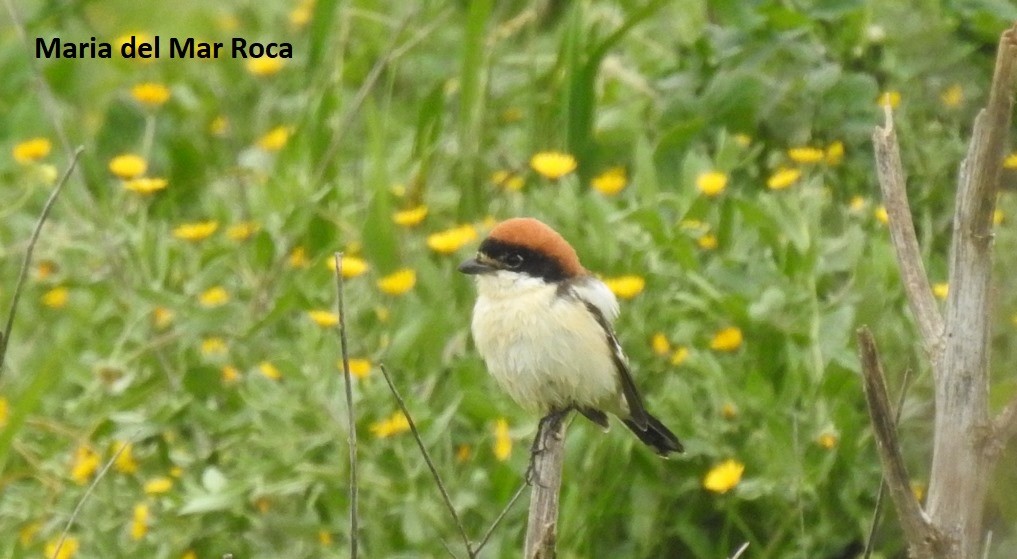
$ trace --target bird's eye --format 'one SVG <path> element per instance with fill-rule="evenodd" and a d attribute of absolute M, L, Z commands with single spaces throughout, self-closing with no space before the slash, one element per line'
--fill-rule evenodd
<path fill-rule="evenodd" d="M 514 269 L 519 268 L 522 264 L 524 259 L 523 256 L 517 253 L 510 253 L 505 257 L 504 261 L 507 267 Z"/>

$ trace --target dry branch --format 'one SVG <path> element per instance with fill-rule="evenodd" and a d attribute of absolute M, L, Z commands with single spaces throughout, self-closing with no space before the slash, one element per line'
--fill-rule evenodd
<path fill-rule="evenodd" d="M 912 557 L 932 558 L 941 556 L 934 552 L 942 538 L 930 523 L 910 488 L 910 482 L 897 438 L 894 414 L 891 410 L 877 348 L 871 333 L 865 326 L 857 332 L 866 399 L 886 484 L 891 498 L 898 512 L 898 516 L 909 546 L 909 552 Z"/>
<path fill-rule="evenodd" d="M 534 453 L 532 459 L 532 489 L 524 551 L 524 559 L 551 559 L 555 557 L 559 495 L 562 477 L 565 449 L 566 413 L 552 413 L 540 421 L 534 447 Z"/>
<path fill-rule="evenodd" d="M 937 307 L 922 260 L 906 191 L 906 180 L 902 165 L 890 107 L 885 107 L 885 123 L 883 128 L 877 127 L 873 133 L 877 171 L 888 219 L 888 226 L 909 305 L 915 317 L 925 350 L 932 361 L 937 361 L 942 348 L 943 320 Z"/>

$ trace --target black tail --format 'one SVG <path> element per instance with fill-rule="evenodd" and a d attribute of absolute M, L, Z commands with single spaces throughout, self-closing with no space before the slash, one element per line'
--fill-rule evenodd
<path fill-rule="evenodd" d="M 646 413 L 647 423 L 645 430 L 631 420 L 623 420 L 623 423 L 644 443 L 653 448 L 656 453 L 662 457 L 666 457 L 673 452 L 682 453 L 684 449 L 683 445 L 673 433 L 656 418 Z"/>

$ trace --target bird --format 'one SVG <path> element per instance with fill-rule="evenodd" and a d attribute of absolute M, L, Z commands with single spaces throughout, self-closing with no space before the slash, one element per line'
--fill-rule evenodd
<path fill-rule="evenodd" d="M 515 217 L 498 223 L 481 243 L 475 256 L 462 262 L 457 270 L 475 278 L 477 297 L 472 314 L 471 329 L 475 345 L 497 385 L 525 410 L 542 414 L 542 421 L 575 410 L 606 430 L 609 426 L 607 413 L 618 417 L 639 439 L 662 457 L 685 451 L 681 442 L 662 422 L 648 412 L 633 379 L 630 366 L 612 326 L 620 311 L 617 299 L 607 285 L 583 267 L 574 248 L 554 229 L 533 217 Z"/>

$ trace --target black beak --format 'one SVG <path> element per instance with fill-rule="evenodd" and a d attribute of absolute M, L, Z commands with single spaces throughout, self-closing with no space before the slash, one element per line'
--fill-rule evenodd
<path fill-rule="evenodd" d="M 469 275 L 474 275 L 490 273 L 496 271 L 496 268 L 488 264 L 482 262 L 476 258 L 470 258 L 460 264 L 458 270 L 463 273 Z"/>

